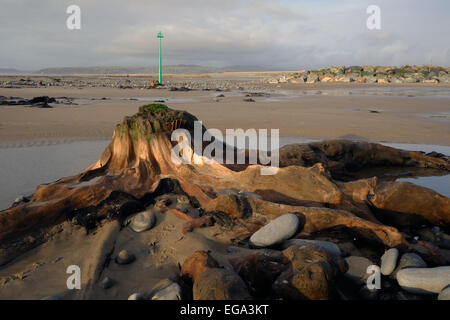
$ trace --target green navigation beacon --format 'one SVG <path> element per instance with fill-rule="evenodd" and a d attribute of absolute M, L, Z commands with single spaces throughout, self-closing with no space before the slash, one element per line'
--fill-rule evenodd
<path fill-rule="evenodd" d="M 160 31 L 157 36 L 158 39 L 159 37 L 159 76 L 158 80 L 160 85 L 162 85 L 162 58 L 161 45 L 161 41 L 164 37 L 161 31 Z"/>

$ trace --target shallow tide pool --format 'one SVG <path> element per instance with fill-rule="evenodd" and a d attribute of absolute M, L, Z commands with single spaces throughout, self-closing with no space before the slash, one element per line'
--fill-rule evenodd
<path fill-rule="evenodd" d="M 108 144 L 110 140 L 96 140 L 94 141 L 80 141 L 48 145 L 12 148 L 0 148 L 0 210 L 8 208 L 17 197 L 31 195 L 39 184 L 52 182 L 60 178 L 76 174 L 80 172 L 97 161 L 104 149 Z M 396 181 L 407 181 L 433 189 L 450 198 L 450 175 L 438 176 L 411 178 L 401 178 Z M 450 156 L 450 147 L 444 146 L 386 143 L 382 144 L 406 150 L 431 152 L 436 151 Z M 304 143 L 314 141 L 314 139 L 296 138 L 280 138 L 280 146 L 292 143 Z"/>

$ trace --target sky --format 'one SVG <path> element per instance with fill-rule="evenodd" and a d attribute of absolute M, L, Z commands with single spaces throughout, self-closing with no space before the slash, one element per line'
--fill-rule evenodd
<path fill-rule="evenodd" d="M 0 0 L 0 68 L 15 68 L 23 70 L 36 70 L 48 67 L 105 66 L 153 66 L 157 64 L 158 42 L 156 36 L 159 31 L 164 32 L 163 47 L 164 63 L 169 65 L 190 64 L 221 67 L 239 65 L 289 69 L 299 69 L 338 65 L 388 65 L 419 64 L 450 65 L 449 35 L 450 31 L 450 0 L 309 0 L 147 0 Z M 66 27 L 67 7 L 74 4 L 81 8 L 81 30 L 70 30 Z M 381 30 L 369 30 L 365 24 L 369 15 L 365 12 L 369 5 L 378 5 L 381 11 Z"/>

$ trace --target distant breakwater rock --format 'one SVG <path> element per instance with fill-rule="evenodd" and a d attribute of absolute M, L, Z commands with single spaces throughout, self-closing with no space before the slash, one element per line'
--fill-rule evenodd
<path fill-rule="evenodd" d="M 279 77 L 266 79 L 266 82 L 271 84 L 288 83 L 306 83 L 310 84 L 315 83 L 353 83 L 376 83 L 381 84 L 424 83 L 430 84 L 445 83 L 450 83 L 450 67 L 428 66 L 429 65 L 413 66 L 405 65 L 400 67 L 376 66 L 352 66 L 348 67 L 342 66 L 333 67 L 314 70 L 302 70 L 295 73 L 286 73 Z"/>
<path fill-rule="evenodd" d="M 247 250 L 253 250 L 252 241 L 265 250 L 279 250 L 288 239 L 327 240 L 341 244 L 339 249 L 347 253 L 357 251 L 355 245 L 365 245 L 369 257 L 376 259 L 388 248 L 396 248 L 401 252 L 418 253 L 429 266 L 450 265 L 450 257 L 440 246 L 440 242 L 424 237 L 419 240 L 415 237 L 417 227 L 440 227 L 443 233 L 448 233 L 450 225 L 450 199 L 429 189 L 405 182 L 381 182 L 376 177 L 348 182 L 345 178 L 351 171 L 379 166 L 388 167 L 419 167 L 450 171 L 450 163 L 447 158 L 400 150 L 372 143 L 338 140 L 289 145 L 280 149 L 280 168 L 274 175 L 261 176 L 261 164 L 228 165 L 193 161 L 189 164 L 175 164 L 170 157 L 175 143 L 170 140 L 172 131 L 181 128 L 193 133 L 196 117 L 184 111 L 172 109 L 162 104 L 153 104 L 140 107 L 137 114 L 125 117 L 115 128 L 111 142 L 106 148 L 98 161 L 79 174 L 39 186 L 30 200 L 0 212 L 0 265 L 7 263 L 27 251 L 51 239 L 65 222 L 84 227 L 88 231 L 95 230 L 109 220 L 118 220 L 122 225 L 135 214 L 151 209 L 159 216 L 172 214 L 186 223 L 185 233 L 219 224 L 229 241 Z M 348 270 L 343 263 L 336 265 L 332 256 L 340 252 L 321 242 L 301 243 L 291 242 L 291 246 L 283 251 L 283 257 L 249 256 L 248 267 L 264 270 L 265 260 L 288 261 L 268 276 L 272 282 L 266 294 L 289 299 L 307 298 L 326 299 L 333 296 L 338 275 Z M 206 273 L 194 275 L 194 296 L 210 298 L 209 283 L 219 283 L 221 292 L 215 291 L 214 296 L 227 297 L 238 291 L 238 298 L 250 298 L 246 282 L 261 281 L 253 278 L 253 273 L 236 266 L 236 271 L 245 281 L 230 270 L 214 269 Z M 274 237 L 272 242 L 259 243 L 258 234 L 267 233 Z M 304 269 L 314 273 L 313 283 L 304 277 Z M 153 217 L 143 233 L 153 231 Z M 205 264 L 216 266 L 207 259 Z M 192 153 L 192 158 L 203 156 Z M 314 253 L 310 253 L 309 247 L 314 247 Z M 204 261 L 206 256 L 201 255 L 199 260 Z"/>

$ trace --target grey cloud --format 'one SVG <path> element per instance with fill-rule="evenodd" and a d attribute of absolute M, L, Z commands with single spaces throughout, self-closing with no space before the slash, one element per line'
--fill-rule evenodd
<path fill-rule="evenodd" d="M 169 64 L 190 63 L 221 66 L 247 64 L 289 68 L 303 68 L 342 64 L 378 64 L 429 63 L 431 58 L 435 64 L 449 65 L 448 33 L 450 29 L 450 22 L 446 18 L 450 4 L 445 0 L 431 0 L 426 3 L 418 0 L 377 1 L 382 11 L 382 31 L 370 31 L 365 27 L 366 9 L 371 2 L 356 0 L 333 1 L 329 0 L 315 1 L 287 0 L 282 1 L 260 0 L 229 0 L 225 1 L 207 0 L 155 0 L 151 1 L 137 0 L 25 0 L 21 1 L 3 0 L 0 15 L 0 37 L 2 44 L 0 55 L 0 67 L 11 67 L 33 69 L 55 66 L 116 65 L 148 66 L 156 64 L 157 44 L 156 33 L 162 29 L 165 35 L 163 50 L 165 62 Z M 70 31 L 65 28 L 66 7 L 74 3 L 80 5 L 82 12 L 82 30 Z"/>

